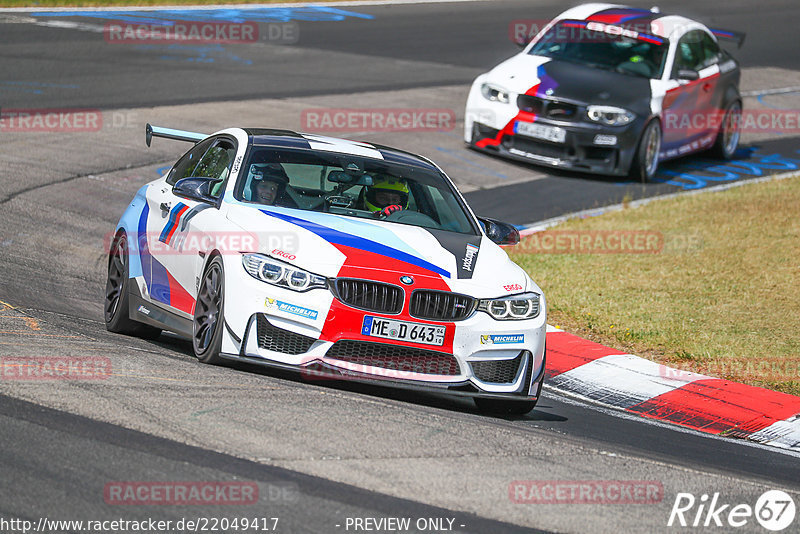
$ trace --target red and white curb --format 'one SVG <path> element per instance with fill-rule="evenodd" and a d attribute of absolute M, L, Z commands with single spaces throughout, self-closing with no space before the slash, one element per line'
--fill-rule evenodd
<path fill-rule="evenodd" d="M 546 385 L 555 390 L 644 417 L 671 423 L 710 434 L 739 438 L 800 452 L 800 397 L 672 368 L 586 340 L 547 325 Z"/>

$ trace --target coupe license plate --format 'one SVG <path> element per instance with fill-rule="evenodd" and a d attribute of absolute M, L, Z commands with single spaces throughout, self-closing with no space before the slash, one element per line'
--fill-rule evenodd
<path fill-rule="evenodd" d="M 557 143 L 564 143 L 566 136 L 566 131 L 562 128 L 534 123 L 522 122 L 516 122 L 516 133 L 522 135 L 535 138 Z"/>
<path fill-rule="evenodd" d="M 389 339 L 406 341 L 423 344 L 440 346 L 444 344 L 445 326 L 428 325 L 399 321 L 369 316 L 365 316 L 362 325 L 362 335 Z"/>

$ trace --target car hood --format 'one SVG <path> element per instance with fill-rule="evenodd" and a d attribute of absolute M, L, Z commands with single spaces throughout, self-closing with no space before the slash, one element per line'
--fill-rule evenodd
<path fill-rule="evenodd" d="M 484 236 L 459 234 L 407 225 L 276 207 L 257 208 L 242 205 L 230 207 L 227 218 L 254 237 L 252 252 L 259 252 L 304 269 L 328 277 L 351 277 L 389 281 L 399 285 L 401 275 L 411 275 L 418 287 L 429 287 L 465 293 L 478 297 L 489 297 L 529 290 L 533 284 L 525 272 L 510 260 L 503 250 Z"/>
<path fill-rule="evenodd" d="M 639 111 L 643 105 L 648 109 L 651 91 L 649 79 L 581 65 L 575 63 L 522 53 L 515 56 L 498 65 L 487 74 L 486 81 L 497 85 L 514 93 L 553 97 L 577 103 L 616 106 Z"/>

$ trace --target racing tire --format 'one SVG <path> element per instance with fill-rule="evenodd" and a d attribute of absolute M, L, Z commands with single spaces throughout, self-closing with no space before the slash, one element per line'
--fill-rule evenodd
<path fill-rule="evenodd" d="M 161 329 L 132 320 L 129 316 L 129 286 L 130 282 L 129 273 L 129 258 L 126 235 L 121 233 L 115 237 L 110 249 L 104 307 L 104 317 L 107 330 L 111 332 L 153 339 L 160 335 Z"/>
<path fill-rule="evenodd" d="M 643 131 L 634 156 L 630 169 L 630 177 L 639 181 L 646 183 L 654 178 L 658 167 L 658 158 L 661 145 L 662 135 L 659 120 L 653 120 L 646 125 Z"/>
<path fill-rule="evenodd" d="M 192 340 L 194 354 L 200 362 L 210 364 L 218 364 L 222 362 L 220 355 L 224 325 L 223 307 L 224 303 L 224 271 L 221 258 L 217 256 L 210 262 L 205 271 L 199 288 L 193 317 Z"/>
<path fill-rule="evenodd" d="M 525 415 L 535 408 L 537 401 L 524 401 L 497 399 L 478 397 L 474 397 L 474 401 L 478 409 L 487 413 L 501 415 Z"/>
<path fill-rule="evenodd" d="M 727 161 L 733 157 L 738 147 L 741 131 L 741 121 L 742 107 L 740 102 L 737 100 L 732 102 L 726 107 L 724 116 L 714 144 L 710 151 L 713 156 Z"/>

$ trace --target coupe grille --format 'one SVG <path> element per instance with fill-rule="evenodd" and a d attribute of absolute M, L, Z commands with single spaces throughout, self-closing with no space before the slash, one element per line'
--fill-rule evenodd
<path fill-rule="evenodd" d="M 512 360 L 479 361 L 470 363 L 474 374 L 480 381 L 491 383 L 512 383 L 516 377 L 522 360 L 524 351 Z"/>
<path fill-rule="evenodd" d="M 520 109 L 541 116 L 557 120 L 572 121 L 577 120 L 578 116 L 578 106 L 570 103 L 540 98 L 535 96 L 525 95 L 520 95 L 517 100 L 517 104 Z"/>
<path fill-rule="evenodd" d="M 464 319 L 470 315 L 474 309 L 476 302 L 474 298 L 449 292 L 438 291 L 418 290 L 413 293 L 410 304 L 410 315 L 421 319 L 448 321 L 458 321 Z"/>
<path fill-rule="evenodd" d="M 459 374 L 459 366 L 457 361 L 451 354 L 387 344 L 349 340 L 336 342 L 328 351 L 325 356 L 339 360 L 353 363 L 406 372 L 454 376 Z"/>
<path fill-rule="evenodd" d="M 257 319 L 257 331 L 258 345 L 260 348 L 282 353 L 294 355 L 302 354 L 308 351 L 316 339 L 289 331 L 272 325 L 263 314 L 258 314 Z"/>
<path fill-rule="evenodd" d="M 366 280 L 338 278 L 335 285 L 338 299 L 353 307 L 380 313 L 395 314 L 402 312 L 404 296 L 403 290 L 397 286 Z"/>

